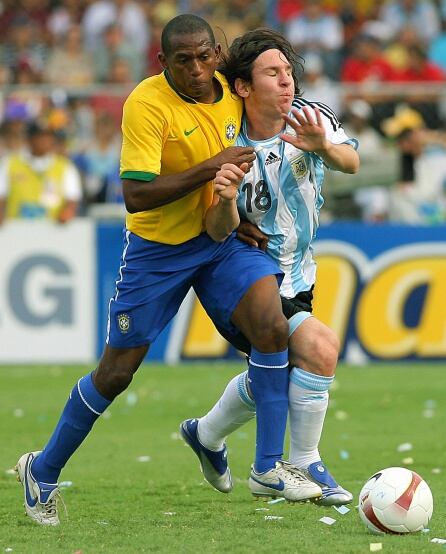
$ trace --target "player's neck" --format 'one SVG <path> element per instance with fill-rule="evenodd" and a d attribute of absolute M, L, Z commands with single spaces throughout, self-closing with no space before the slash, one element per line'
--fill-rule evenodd
<path fill-rule="evenodd" d="M 264 114 L 262 116 L 254 112 L 252 113 L 247 113 L 247 127 L 248 135 L 251 140 L 265 140 L 273 137 L 280 133 L 284 128 L 284 122 L 282 118 L 265 118 Z"/>

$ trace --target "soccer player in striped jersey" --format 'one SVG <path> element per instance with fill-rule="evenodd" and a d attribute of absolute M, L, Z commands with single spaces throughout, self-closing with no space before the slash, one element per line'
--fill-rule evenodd
<path fill-rule="evenodd" d="M 234 165 L 228 164 L 222 167 L 215 180 L 216 193 L 232 196 L 237 204 L 239 216 L 244 221 L 239 228 L 239 234 L 253 246 L 263 246 L 285 274 L 280 290 L 283 310 L 289 322 L 290 381 L 289 386 L 290 462 L 321 487 L 323 495 L 319 502 L 326 505 L 341 505 L 351 502 L 353 496 L 335 481 L 322 461 L 318 448 L 328 403 L 328 390 L 333 382 L 338 354 L 338 341 L 333 331 L 312 315 L 312 292 L 316 276 L 316 266 L 312 254 L 312 243 L 318 226 L 319 212 L 323 202 L 321 190 L 326 167 L 353 174 L 360 168 L 356 141 L 347 137 L 335 114 L 326 105 L 301 98 L 296 75 L 299 59 L 289 43 L 277 31 L 258 29 L 247 33 L 233 42 L 222 70 L 231 86 L 244 101 L 245 114 L 237 144 L 254 148 L 258 157 L 244 176 Z M 232 380 L 213 409 L 197 421 L 197 436 L 208 449 L 221 449 L 227 435 L 254 416 L 256 406 L 251 394 L 249 376 L 244 372 Z M 237 348 L 249 354 L 250 346 L 243 334 L 233 335 L 220 328 L 223 335 Z M 248 484 L 254 494 L 273 493 L 260 481 L 254 467 Z M 212 485 L 217 475 L 216 468 L 202 462 L 202 470 Z M 236 215 L 233 226 L 237 226 L 240 218 Z"/>
<path fill-rule="evenodd" d="M 115 294 L 109 304 L 108 334 L 104 351 L 97 368 L 75 384 L 56 427 L 43 451 L 27 452 L 17 462 L 18 476 L 23 485 L 26 513 L 36 522 L 45 525 L 59 525 L 56 501 L 58 491 L 57 480 L 62 469 L 89 433 L 97 419 L 118 395 L 127 388 L 152 343 L 176 312 L 192 285 L 214 322 L 230 332 L 238 328 L 248 336 L 251 343 L 250 368 L 251 390 L 256 401 L 258 428 L 255 466 L 261 477 L 280 484 L 280 495 L 291 501 L 321 495 L 321 489 L 302 474 L 291 470 L 281 459 L 287 418 L 288 365 L 287 322 L 281 310 L 278 282 L 283 273 L 267 255 L 238 241 L 232 232 L 233 202 L 213 193 L 213 180 L 222 165 L 229 163 L 247 170 L 255 157 L 253 147 L 234 147 L 243 105 L 230 90 L 224 77 L 216 71 L 220 50 L 208 23 L 195 15 L 179 15 L 168 23 L 162 32 L 162 52 L 159 57 L 164 72 L 141 82 L 129 96 L 123 110 L 121 170 L 127 214 L 123 254 Z M 213 462 L 222 465 L 226 459 L 225 448 L 211 454 Z"/>

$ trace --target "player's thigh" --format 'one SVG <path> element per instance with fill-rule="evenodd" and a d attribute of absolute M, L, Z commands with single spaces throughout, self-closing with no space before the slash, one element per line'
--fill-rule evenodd
<path fill-rule="evenodd" d="M 282 272 L 271 258 L 257 248 L 250 247 L 231 236 L 222 245 L 215 259 L 201 270 L 193 285 L 198 297 L 206 311 L 216 325 L 230 331 L 236 331 L 233 315 L 239 304 L 243 304 L 243 310 L 246 314 L 246 318 L 256 318 L 258 323 L 265 322 L 274 314 L 278 318 L 283 319 L 279 295 L 277 280 L 282 278 Z"/>
<path fill-rule="evenodd" d="M 189 252 L 190 245 L 165 245 L 145 240 L 131 233 L 126 234 L 127 239 L 116 285 L 116 292 L 110 301 L 106 343 L 114 348 L 125 349 L 147 346 L 152 343 L 178 310 L 191 285 L 193 275 L 196 270 L 196 262 L 192 260 L 194 252 Z"/>
<path fill-rule="evenodd" d="M 288 337 L 288 324 L 282 310 L 277 282 L 274 276 L 267 275 L 253 283 L 237 305 L 232 315 L 232 322 L 248 339 L 254 347 L 263 351 L 269 351 L 269 346 L 275 350 L 282 350 L 287 347 Z"/>
<path fill-rule="evenodd" d="M 336 367 L 339 349 L 339 342 L 336 335 L 330 328 L 315 317 L 312 316 L 307 318 L 294 330 L 289 339 L 289 349 L 290 365 L 301 368 L 312 373 L 328 376 L 334 375 Z"/>

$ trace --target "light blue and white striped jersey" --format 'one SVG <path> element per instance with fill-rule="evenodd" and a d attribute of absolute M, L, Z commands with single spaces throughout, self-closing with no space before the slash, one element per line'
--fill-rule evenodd
<path fill-rule="evenodd" d="M 318 225 L 320 209 L 323 203 L 321 189 L 324 178 L 325 165 L 322 159 L 314 153 L 305 152 L 279 139 L 278 135 L 262 141 L 253 141 L 248 137 L 246 119 L 244 119 L 236 144 L 240 146 L 252 146 L 256 149 L 257 158 L 240 186 L 237 202 L 240 216 L 258 226 L 261 231 L 269 236 L 267 252 L 278 264 L 285 275 L 280 291 L 283 297 L 292 298 L 300 292 L 309 290 L 316 280 L 316 265 L 313 259 L 311 243 L 315 236 Z M 308 101 L 301 98 L 295 98 L 292 106 L 300 110 L 304 107 L 319 108 L 328 140 L 335 144 L 347 143 L 357 147 L 357 140 L 348 138 L 332 110 L 322 103 Z M 293 128 L 287 126 L 285 133 L 294 134 Z"/>

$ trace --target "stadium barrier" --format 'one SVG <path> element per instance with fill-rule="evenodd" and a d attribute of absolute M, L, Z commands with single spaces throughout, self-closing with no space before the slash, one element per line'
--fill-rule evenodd
<path fill-rule="evenodd" d="M 339 223 L 321 226 L 315 248 L 318 265 L 318 279 L 314 301 L 315 314 L 335 330 L 341 341 L 341 358 L 350 363 L 362 363 L 371 358 L 378 360 L 438 360 L 446 358 L 446 304 L 444 297 L 446 278 L 446 226 L 424 227 L 388 225 L 371 226 L 359 223 Z M 48 222 L 9 222 L 0 229 L 0 245 L 3 255 L 0 277 L 0 363 L 90 363 L 101 354 L 105 336 L 108 302 L 114 290 L 123 240 L 122 224 L 99 222 L 84 218 L 60 227 Z M 176 316 L 152 346 L 147 359 L 175 363 L 181 360 L 235 358 L 241 357 L 217 332 L 194 295 L 190 293 Z"/>

